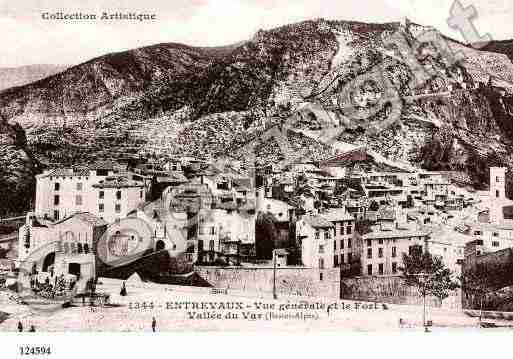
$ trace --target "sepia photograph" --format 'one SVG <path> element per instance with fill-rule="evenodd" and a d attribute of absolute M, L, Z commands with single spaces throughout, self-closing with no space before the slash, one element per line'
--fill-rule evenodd
<path fill-rule="evenodd" d="M 430 335 L 445 332 L 510 333 L 513 326 L 513 14 L 512 0 L 398 0 L 318 1 L 296 0 L 172 0 L 168 1 L 102 0 L 26 0 L 0 3 L 0 169 L 0 338 L 27 338 L 24 333 L 144 333 L 293 332 L 362 332 Z M 53 357 L 51 345 L 17 345 L 15 355 Z"/>

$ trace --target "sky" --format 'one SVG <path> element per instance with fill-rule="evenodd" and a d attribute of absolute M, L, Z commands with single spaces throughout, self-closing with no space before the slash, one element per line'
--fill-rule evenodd
<path fill-rule="evenodd" d="M 448 35 L 459 40 L 464 39 L 447 25 L 452 0 L 148 0 L 0 0 L 0 41 L 1 45 L 0 67 L 11 67 L 34 64 L 49 64 L 74 65 L 105 54 L 163 42 L 174 42 L 203 46 L 217 46 L 231 44 L 251 38 L 256 31 L 299 21 L 318 18 L 372 22 L 398 21 L 405 17 L 420 24 L 433 26 Z M 464 6 L 474 5 L 479 16 L 473 21 L 480 34 L 489 33 L 494 40 L 513 38 L 513 28 L 510 23 L 513 18 L 513 0 L 460 0 Z M 122 20 L 114 21 L 89 21 L 43 20 L 42 13 L 71 13 L 80 12 L 90 14 L 125 12 L 156 14 L 156 20 L 143 22 Z"/>

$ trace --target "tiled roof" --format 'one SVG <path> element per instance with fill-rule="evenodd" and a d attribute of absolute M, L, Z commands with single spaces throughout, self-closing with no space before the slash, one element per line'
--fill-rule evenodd
<path fill-rule="evenodd" d="M 361 237 L 364 239 L 376 239 L 397 238 L 403 238 L 412 237 L 425 236 L 429 235 L 429 232 L 413 230 L 393 230 L 389 231 L 381 231 L 371 232 L 366 234 Z"/>
<path fill-rule="evenodd" d="M 89 166 L 92 169 L 99 169 L 110 170 L 114 169 L 119 166 L 115 162 L 111 161 L 98 161 L 93 164 Z"/>
<path fill-rule="evenodd" d="M 138 187 L 142 187 L 144 186 L 142 182 L 134 181 L 122 176 L 117 176 L 115 177 L 107 177 L 105 180 L 93 185 L 93 187 L 98 188 L 121 188 Z"/>
<path fill-rule="evenodd" d="M 157 182 L 170 182 L 183 183 L 187 183 L 188 179 L 181 173 L 175 172 L 166 172 L 161 175 L 162 176 L 157 176 Z"/>
<path fill-rule="evenodd" d="M 303 218 L 306 223 L 315 228 L 326 228 L 333 227 L 333 224 L 324 218 L 318 215 L 308 215 Z"/>
<path fill-rule="evenodd" d="M 89 176 L 91 171 L 87 168 L 59 168 L 51 170 L 50 171 L 50 172 L 43 177 L 50 177 L 48 176 L 57 177 L 64 177 L 69 176 L 67 177 L 75 176 L 75 177 L 79 176 L 83 177 L 84 176 Z"/>
<path fill-rule="evenodd" d="M 330 209 L 326 212 L 322 213 L 322 217 L 331 222 L 342 221 L 353 221 L 354 217 L 350 214 L 343 208 L 332 208 L 334 209 Z"/>
<path fill-rule="evenodd" d="M 381 206 L 377 212 L 377 217 L 378 219 L 393 220 L 396 218 L 394 208 L 389 206 L 383 206 L 382 208 Z"/>
<path fill-rule="evenodd" d="M 55 224 L 59 224 L 64 222 L 72 218 L 76 218 L 91 225 L 96 227 L 101 226 L 107 225 L 108 223 L 104 220 L 90 213 L 86 212 L 79 212 L 71 215 L 55 223 Z"/>

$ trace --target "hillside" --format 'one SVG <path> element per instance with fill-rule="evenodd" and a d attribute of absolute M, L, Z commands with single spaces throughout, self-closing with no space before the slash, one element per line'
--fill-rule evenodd
<path fill-rule="evenodd" d="M 503 42 L 479 51 L 449 40 L 450 46 L 465 52 L 464 63 L 453 65 L 441 56 L 431 44 L 424 46 L 420 62 L 437 73 L 420 88 L 412 88 L 413 73 L 398 58 L 398 50 L 383 44 L 383 36 L 398 31 L 413 45 L 418 44 L 416 36 L 427 28 L 411 23 L 368 24 L 357 22 L 319 20 L 293 24 L 266 31 L 259 31 L 249 40 L 232 46 L 213 48 L 201 48 L 172 43 L 156 45 L 99 57 L 33 83 L 0 92 L 0 113 L 6 120 L 18 122 L 26 132 L 29 147 L 36 159 L 44 164 L 67 164 L 92 161 L 96 158 L 127 156 L 131 154 L 168 152 L 217 156 L 224 153 L 232 153 L 249 141 L 259 141 L 259 135 L 274 124 L 282 126 L 289 118 L 294 119 L 287 135 L 294 149 L 307 148 L 313 158 L 322 158 L 335 152 L 342 146 L 324 144 L 303 134 L 300 130 L 320 128 L 327 123 L 339 129 L 335 141 L 366 146 L 390 160 L 403 161 L 432 170 L 462 170 L 470 174 L 478 188 L 486 185 L 486 168 L 491 164 L 511 164 L 513 151 L 513 65 L 510 59 L 511 42 Z M 347 84 L 372 70 L 377 65 L 383 65 L 383 74 L 394 86 L 400 99 L 400 116 L 390 125 L 383 126 L 392 109 L 387 104 L 377 112 L 372 112 L 373 100 L 385 93 L 382 83 L 360 89 L 365 102 L 359 104 L 356 115 L 363 120 L 356 121 L 340 94 Z M 281 159 L 276 143 L 266 141 L 256 147 L 263 161 Z M 382 129 L 374 133 L 368 131 L 369 126 Z M 423 94 L 416 100 L 410 96 Z"/>

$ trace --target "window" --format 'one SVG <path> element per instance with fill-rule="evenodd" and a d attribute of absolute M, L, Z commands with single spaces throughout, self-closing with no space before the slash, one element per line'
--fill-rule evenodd
<path fill-rule="evenodd" d="M 105 195 L 104 191 L 99 191 L 99 197 L 100 199 L 104 199 Z"/>
<path fill-rule="evenodd" d="M 89 253 L 89 246 L 86 242 L 83 247 L 84 247 L 84 253 L 87 254 Z"/>
<path fill-rule="evenodd" d="M 68 242 L 64 242 L 63 248 L 64 254 L 68 254 L 70 250 L 69 245 L 69 243 Z"/>
<path fill-rule="evenodd" d="M 372 241 L 369 239 L 367 239 L 367 246 L 370 247 L 372 246 Z"/>
<path fill-rule="evenodd" d="M 82 200 L 82 196 L 81 195 L 77 195 L 76 198 L 76 205 L 81 205 L 83 204 Z"/>
<path fill-rule="evenodd" d="M 352 227 L 350 226 L 348 226 L 346 230 L 347 230 L 347 233 L 348 235 L 352 233 Z"/>
<path fill-rule="evenodd" d="M 338 267 L 339 264 L 338 261 L 339 258 L 338 255 L 334 255 L 334 266 L 337 267 Z"/>
<path fill-rule="evenodd" d="M 379 258 L 383 258 L 383 248 L 378 248 L 378 256 Z"/>
<path fill-rule="evenodd" d="M 102 204 L 99 204 L 99 212 L 104 212 L 104 204 L 100 203 Z"/>
<path fill-rule="evenodd" d="M 344 235 L 345 233 L 345 229 L 341 223 L 340 228 L 340 235 Z"/>
<path fill-rule="evenodd" d="M 60 201 L 60 199 L 59 195 L 55 195 L 54 198 L 54 205 L 59 205 Z"/>
<path fill-rule="evenodd" d="M 115 207 L 115 211 L 116 213 L 120 213 L 121 211 L 121 206 L 120 204 L 116 204 Z"/>
<path fill-rule="evenodd" d="M 493 236 L 496 237 L 500 236 L 499 235 L 499 233 L 497 232 L 493 232 Z"/>
<path fill-rule="evenodd" d="M 397 264 L 396 262 L 392 262 L 392 274 L 396 274 L 397 272 Z"/>
<path fill-rule="evenodd" d="M 210 228 L 210 235 L 215 235 L 215 227 L 213 226 L 211 227 Z"/>
<path fill-rule="evenodd" d="M 394 245 L 394 247 L 392 247 L 392 256 L 394 259 L 397 255 L 397 249 Z"/>
<path fill-rule="evenodd" d="M 349 265 L 352 261 L 352 253 L 348 253 L 347 256 L 347 262 Z"/>
<path fill-rule="evenodd" d="M 319 275 L 319 280 L 322 281 L 323 279 L 323 275 L 322 271 Z"/>
<path fill-rule="evenodd" d="M 496 190 L 496 196 L 497 198 L 500 197 L 500 193 L 499 190 Z"/>
<path fill-rule="evenodd" d="M 352 247 L 352 240 L 349 238 L 347 241 L 348 244 L 347 247 L 350 248 Z"/>
<path fill-rule="evenodd" d="M 383 239 L 379 239 L 378 243 L 382 245 L 383 243 Z"/>
<path fill-rule="evenodd" d="M 140 197 L 142 200 L 143 196 L 143 192 L 141 189 L 140 193 Z"/>
<path fill-rule="evenodd" d="M 78 182 L 77 185 L 77 191 L 82 191 L 83 187 L 83 183 L 82 182 Z"/>
<path fill-rule="evenodd" d="M 367 251 L 367 258 L 370 259 L 372 258 L 372 248 L 368 248 Z"/>
<path fill-rule="evenodd" d="M 475 232 L 474 230 L 474 235 L 480 235 L 483 233 L 481 231 L 477 230 Z"/>
<path fill-rule="evenodd" d="M 329 230 L 328 230 L 324 232 L 324 237 L 325 239 L 329 239 L 330 238 L 330 234 Z"/>
<path fill-rule="evenodd" d="M 497 241 L 493 241 L 492 244 L 493 247 L 499 247 L 499 242 Z"/>
<path fill-rule="evenodd" d="M 60 189 L 60 183 L 56 182 L 55 184 L 54 182 L 54 189 L 55 191 L 59 191 Z"/>
<path fill-rule="evenodd" d="M 340 255 L 340 263 L 343 264 L 344 264 L 344 255 L 342 252 Z"/>
<path fill-rule="evenodd" d="M 335 252 L 337 249 L 337 244 L 336 240 L 333 241 L 333 246 Z"/>
<path fill-rule="evenodd" d="M 323 258 L 319 258 L 319 267 L 320 269 L 324 269 L 324 260 Z"/>
<path fill-rule="evenodd" d="M 368 275 L 372 275 L 372 264 L 369 264 L 367 267 L 367 273 Z"/>
<path fill-rule="evenodd" d="M 324 245 L 319 245 L 319 253 L 322 254 L 324 253 Z"/>
<path fill-rule="evenodd" d="M 209 247 L 210 251 L 214 251 L 214 240 L 210 240 L 209 243 Z"/>
<path fill-rule="evenodd" d="M 342 238 L 340 241 L 340 249 L 344 249 L 344 241 Z"/>
<path fill-rule="evenodd" d="M 117 200 L 121 200 L 121 191 L 117 191 L 116 194 L 116 198 Z"/>
<path fill-rule="evenodd" d="M 318 239 L 320 238 L 320 234 L 319 230 L 316 230 L 315 234 L 315 238 Z"/>
<path fill-rule="evenodd" d="M 59 220 L 59 212 L 58 210 L 54 210 L 54 214 L 53 216 L 55 221 Z"/>
<path fill-rule="evenodd" d="M 497 175 L 496 178 L 496 182 L 500 182 L 500 179 Z"/>
<path fill-rule="evenodd" d="M 383 275 L 384 273 L 384 267 L 383 263 L 379 263 L 378 266 L 378 271 L 379 275 Z"/>
<path fill-rule="evenodd" d="M 82 243 L 77 243 L 77 251 L 79 254 L 83 253 L 83 250 Z"/>

